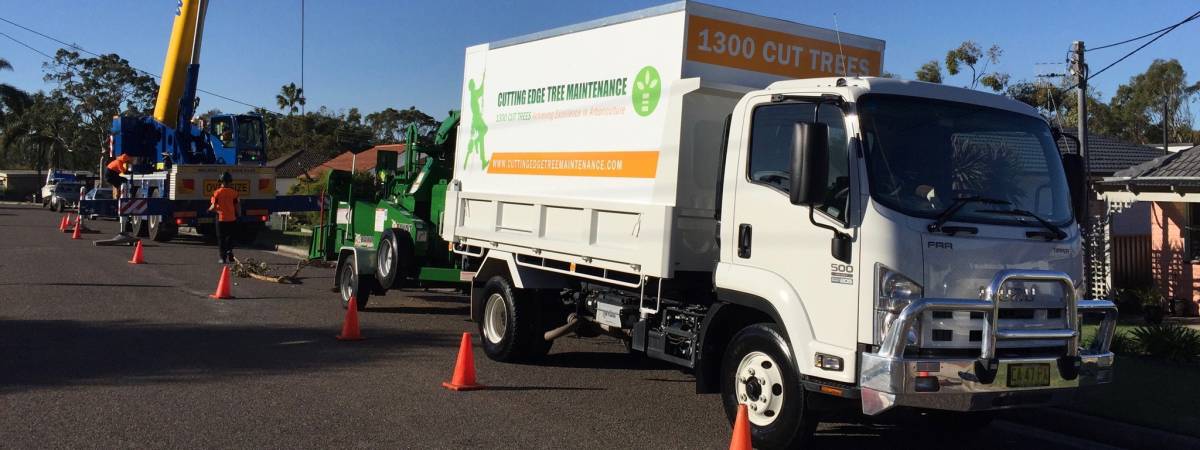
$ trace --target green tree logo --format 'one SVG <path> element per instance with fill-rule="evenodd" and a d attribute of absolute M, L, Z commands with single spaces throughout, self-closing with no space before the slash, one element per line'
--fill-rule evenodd
<path fill-rule="evenodd" d="M 661 96 L 661 80 L 658 72 L 653 66 L 646 66 L 639 71 L 635 78 L 631 99 L 636 113 L 640 116 L 646 117 L 653 113 L 656 108 Z"/>
<path fill-rule="evenodd" d="M 482 78 L 481 81 L 477 87 L 474 79 L 470 80 L 468 86 L 470 98 L 471 122 L 471 134 L 464 160 L 464 170 L 469 164 L 471 155 L 477 153 L 479 158 L 482 170 L 486 170 L 489 163 L 485 150 L 485 139 L 488 129 L 483 117 L 482 108 L 484 89 Z"/>

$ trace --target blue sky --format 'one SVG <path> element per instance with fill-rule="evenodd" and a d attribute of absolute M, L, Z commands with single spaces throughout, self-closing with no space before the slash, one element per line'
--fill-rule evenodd
<path fill-rule="evenodd" d="M 335 111 L 357 105 L 363 112 L 414 105 L 438 118 L 458 105 L 464 47 L 661 4 L 662 0 L 389 1 L 383 0 L 307 0 L 305 81 L 310 110 L 324 104 Z M 997 69 L 1010 73 L 1013 80 L 1031 79 L 1039 73 L 1064 71 L 1063 65 L 1037 65 L 1063 62 L 1072 40 L 1083 39 L 1092 47 L 1118 41 L 1175 23 L 1200 8 L 1195 0 L 1117 1 L 852 1 L 810 2 L 771 0 L 708 0 L 712 4 L 832 29 L 836 13 L 841 30 L 887 40 L 884 69 L 910 79 L 922 62 L 942 58 L 947 50 L 970 38 L 985 47 L 998 43 L 1006 52 Z M 280 85 L 300 79 L 300 0 L 211 0 L 204 42 L 200 88 L 272 109 Z M 176 1 L 0 0 L 0 16 L 98 53 L 118 52 L 137 68 L 160 72 Z M 1200 20 L 1183 26 L 1093 80 L 1106 101 L 1131 75 L 1144 71 L 1154 58 L 1180 59 L 1192 82 L 1200 80 Z M 44 58 L 0 35 L 0 56 L 9 60 L 16 70 L 0 72 L 0 81 L 31 90 L 52 88 L 41 80 Z M 51 55 L 60 45 L 0 21 L 1 31 Z M 1093 72 L 1134 48 L 1135 44 L 1087 54 Z M 244 111 L 245 107 L 202 94 L 201 110 Z M 960 76 L 948 82 L 963 85 Z"/>

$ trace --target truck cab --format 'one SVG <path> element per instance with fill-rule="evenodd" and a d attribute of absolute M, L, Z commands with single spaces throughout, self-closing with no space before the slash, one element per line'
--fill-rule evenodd
<path fill-rule="evenodd" d="M 1113 356 L 1106 347 L 1117 312 L 1110 302 L 1082 300 L 1082 246 L 1063 163 L 1049 124 L 1030 106 L 999 96 L 933 84 L 878 78 L 825 78 L 778 82 L 743 97 L 730 115 L 721 202 L 721 250 L 714 281 L 719 300 L 769 313 L 781 326 L 791 361 L 806 382 L 825 392 L 860 397 L 863 413 L 874 415 L 898 406 L 964 411 L 1042 405 L 1071 399 L 1076 387 L 1110 380 Z M 750 422 L 767 427 L 779 414 L 769 387 L 787 378 L 780 373 L 753 366 L 778 365 L 769 351 L 750 350 L 726 355 L 720 378 L 751 400 Z M 1107 332 L 1081 352 L 1079 313 L 1104 312 Z"/>
<path fill-rule="evenodd" d="M 258 115 L 245 114 L 243 115 L 217 115 L 212 117 L 206 127 L 207 139 L 213 150 L 214 157 L 219 161 L 231 161 L 235 164 L 263 165 L 266 161 L 266 135 L 262 117 Z"/>

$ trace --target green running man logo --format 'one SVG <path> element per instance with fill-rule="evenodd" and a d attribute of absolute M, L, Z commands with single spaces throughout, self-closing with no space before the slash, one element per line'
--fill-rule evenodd
<path fill-rule="evenodd" d="M 484 89 L 483 80 L 476 86 L 475 80 L 469 80 L 468 86 L 470 97 L 471 123 L 471 134 L 464 160 L 464 169 L 468 167 L 472 153 L 478 153 L 482 169 L 486 170 L 489 164 L 485 151 L 484 143 L 488 128 L 484 120 L 482 112 L 482 105 Z"/>
<path fill-rule="evenodd" d="M 651 115 L 655 110 L 660 99 L 662 86 L 659 74 L 655 68 L 651 66 L 645 66 L 636 75 L 631 97 L 635 112 L 640 116 L 645 117 Z"/>

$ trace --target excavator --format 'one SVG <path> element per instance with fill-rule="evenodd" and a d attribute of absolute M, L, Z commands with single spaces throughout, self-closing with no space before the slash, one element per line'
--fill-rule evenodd
<path fill-rule="evenodd" d="M 235 241 L 252 242 L 272 213 L 284 211 L 317 211 L 320 206 L 317 196 L 277 196 L 274 168 L 266 167 L 266 136 L 263 118 L 257 114 L 215 115 L 205 123 L 195 120 L 202 37 L 208 0 L 180 0 L 177 7 L 153 116 L 115 116 L 111 127 L 110 156 L 129 155 L 132 161 L 127 187 L 117 200 L 95 200 L 82 202 L 80 212 L 121 217 L 121 232 L 110 240 L 96 241 L 96 245 L 129 244 L 144 236 L 162 243 L 175 237 L 180 227 L 191 226 L 203 235 L 212 234 L 215 227 L 214 216 L 207 211 L 211 194 L 218 187 L 221 174 L 228 171 L 233 177 L 233 187 L 239 191 L 242 210 L 238 220 L 243 222 Z"/>

